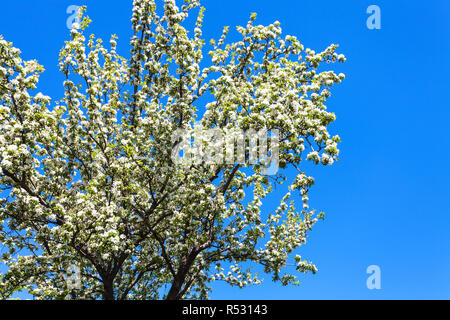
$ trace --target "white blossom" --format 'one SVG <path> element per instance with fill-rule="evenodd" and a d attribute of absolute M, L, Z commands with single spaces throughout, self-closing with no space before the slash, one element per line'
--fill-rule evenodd
<path fill-rule="evenodd" d="M 112 36 L 107 50 L 99 39 L 84 35 L 90 20 L 85 16 L 79 25 L 74 25 L 59 57 L 59 67 L 63 77 L 63 96 L 57 101 L 36 90 L 40 74 L 45 70 L 35 61 L 22 61 L 19 50 L 0 36 L 0 184 L 5 190 L 0 211 L 0 241 L 7 251 L 1 256 L 8 269 L 0 278 L 0 298 L 9 298 L 14 292 L 24 289 L 39 299 L 64 299 L 70 292 L 65 278 L 67 270 L 75 264 L 80 271 L 80 286 L 76 296 L 85 299 L 155 299 L 208 298 L 209 282 L 220 280 L 239 287 L 259 284 L 263 280 L 248 267 L 249 262 L 260 265 L 276 282 L 297 284 L 296 271 L 316 273 L 317 267 L 294 254 L 306 241 L 308 233 L 322 215 L 309 210 L 309 190 L 316 181 L 303 171 L 303 160 L 329 166 L 338 159 L 340 137 L 330 135 L 328 129 L 337 117 L 325 105 L 333 85 L 342 81 L 346 76 L 322 69 L 329 62 L 345 62 L 345 56 L 336 53 L 337 45 L 333 44 L 320 53 L 305 48 L 295 36 L 283 36 L 279 21 L 267 26 L 255 24 L 257 14 L 252 14 L 247 24 L 237 28 L 236 42 L 227 39 L 230 28 L 224 28 L 222 36 L 208 45 L 202 37 L 203 9 L 195 11 L 201 4 L 198 0 L 186 1 L 180 8 L 175 0 L 164 0 L 164 7 L 157 9 L 155 0 L 134 0 L 131 21 L 133 32 L 130 42 L 130 56 L 125 58 L 116 53 L 117 38 Z M 278 174 L 270 178 L 264 172 L 262 163 L 208 163 L 202 160 L 188 165 L 174 162 L 171 157 L 180 145 L 173 138 L 177 130 L 184 130 L 201 137 L 196 153 L 205 159 L 210 148 L 221 151 L 218 140 L 198 134 L 206 129 L 215 129 L 231 138 L 237 138 L 237 132 L 279 131 Z M 285 180 L 289 180 L 287 190 L 275 212 L 263 213 L 265 198 Z M 192 33 L 186 29 L 188 17 L 198 11 Z M 287 176 L 286 168 L 291 168 L 296 176 Z M 297 270 L 287 267 L 293 259 Z M 302 204 L 297 210 L 296 201 Z"/>

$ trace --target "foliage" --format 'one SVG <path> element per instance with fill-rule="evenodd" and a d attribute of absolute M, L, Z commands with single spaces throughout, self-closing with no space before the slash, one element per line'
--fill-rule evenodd
<path fill-rule="evenodd" d="M 315 272 L 317 267 L 298 256 L 292 256 L 296 248 L 305 243 L 308 232 L 320 216 L 308 208 L 308 191 L 315 181 L 299 168 L 303 159 L 329 166 L 337 159 L 339 137 L 330 135 L 327 128 L 336 118 L 323 104 L 330 95 L 329 87 L 344 80 L 344 74 L 318 70 L 320 64 L 346 60 L 336 53 L 336 44 L 319 53 L 305 49 L 295 36 L 283 36 L 279 21 L 267 26 L 255 25 L 255 13 L 245 27 L 237 27 L 241 40 L 227 44 L 228 26 L 217 41 L 210 41 L 209 58 L 202 55 L 207 47 L 202 37 L 203 9 L 198 1 L 188 0 L 179 8 L 173 0 L 165 0 L 161 11 L 153 0 L 135 0 L 133 5 L 131 55 L 128 60 L 118 55 L 116 37 L 111 38 L 108 50 L 94 35 L 86 39 L 85 32 L 90 20 L 85 16 L 80 25 L 71 30 L 71 40 L 66 42 L 60 54 L 60 69 L 64 76 L 64 98 L 57 103 L 35 90 L 43 68 L 35 61 L 22 61 L 19 50 L 0 37 L 0 184 L 3 189 L 0 212 L 0 241 L 4 247 L 2 259 L 8 269 L 0 279 L 0 298 L 8 298 L 16 291 L 24 289 L 39 299 L 63 299 L 69 297 L 88 299 L 158 299 L 207 298 L 211 282 L 221 280 L 240 287 L 260 283 L 260 277 L 247 266 L 249 261 L 263 266 L 264 271 L 283 284 L 298 283 L 289 265 L 291 258 L 299 272 Z M 262 200 L 286 179 L 284 170 L 275 176 L 265 176 L 260 164 L 193 164 L 188 166 L 173 162 L 172 151 L 177 145 L 172 136 L 179 128 L 189 128 L 198 121 L 206 128 L 277 129 L 280 133 L 279 168 L 294 168 L 298 171 L 276 212 L 261 212 Z M 66 270 L 75 264 L 80 268 L 81 285 L 75 289 L 68 286 Z M 188 13 L 198 13 L 194 33 L 189 33 L 185 26 Z M 303 208 L 299 211 L 294 204 L 295 194 L 302 198 Z"/>

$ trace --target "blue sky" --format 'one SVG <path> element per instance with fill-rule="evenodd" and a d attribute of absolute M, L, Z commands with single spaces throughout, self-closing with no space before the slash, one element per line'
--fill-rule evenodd
<path fill-rule="evenodd" d="M 307 244 L 299 250 L 300 254 L 315 263 L 320 271 L 315 275 L 301 276 L 302 285 L 298 287 L 282 287 L 271 282 L 268 275 L 263 285 L 242 290 L 219 284 L 214 286 L 213 299 L 450 299 L 450 206 L 448 200 L 450 173 L 450 96 L 448 91 L 450 83 L 450 1 L 403 1 L 263 0 L 204 0 L 206 10 L 204 33 L 206 39 L 219 38 L 223 26 L 245 25 L 251 12 L 258 12 L 258 23 L 269 24 L 277 20 L 281 22 L 284 33 L 297 36 L 305 46 L 317 51 L 325 49 L 330 43 L 338 43 L 347 60 L 345 64 L 331 67 L 346 74 L 346 80 L 332 91 L 333 95 L 327 105 L 338 117 L 331 130 L 342 137 L 340 161 L 333 166 L 313 168 L 308 172 L 316 178 L 316 185 L 310 193 L 311 207 L 326 211 L 326 220 L 316 225 Z M 62 95 L 62 76 L 58 70 L 58 52 L 70 35 L 66 25 L 68 5 L 86 5 L 93 22 L 89 30 L 106 41 L 113 32 L 118 35 L 119 50 L 126 57 L 130 32 L 131 1 L 67 0 L 3 0 L 0 33 L 22 51 L 24 59 L 37 59 L 47 69 L 41 78 L 39 90 L 55 99 Z M 381 290 L 369 290 L 366 286 L 366 267 L 377 264 L 381 269 Z M 381 30 L 370 30 L 366 27 L 367 7 L 374 4 L 381 8 Z M 269 204 L 265 208 L 269 211 L 273 206 Z"/>

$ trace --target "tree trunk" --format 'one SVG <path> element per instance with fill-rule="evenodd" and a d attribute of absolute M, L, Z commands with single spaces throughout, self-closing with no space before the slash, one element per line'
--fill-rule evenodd
<path fill-rule="evenodd" d="M 105 280 L 103 281 L 104 289 L 103 296 L 103 300 L 115 300 L 114 296 L 113 281 L 109 280 Z"/>
<path fill-rule="evenodd" d="M 190 268 L 194 262 L 199 252 L 198 248 L 194 248 L 188 256 L 184 260 L 172 283 L 171 288 L 165 300 L 181 300 L 180 294 L 183 285 L 185 281 L 188 274 Z"/>
<path fill-rule="evenodd" d="M 172 285 L 170 290 L 166 298 L 166 300 L 178 300 L 180 299 L 179 296 L 178 296 L 181 289 L 182 283 L 181 281 L 175 281 Z"/>

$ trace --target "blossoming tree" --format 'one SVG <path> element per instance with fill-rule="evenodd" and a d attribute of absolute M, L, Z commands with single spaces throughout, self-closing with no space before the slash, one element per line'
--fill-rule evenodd
<path fill-rule="evenodd" d="M 155 0 L 135 0 L 133 4 L 131 50 L 129 60 L 119 56 L 116 50 L 116 37 L 111 37 L 109 49 L 91 35 L 87 40 L 84 34 L 90 21 L 85 15 L 71 33 L 71 40 L 66 42 L 60 54 L 60 69 L 65 77 L 63 98 L 57 102 L 35 91 L 42 68 L 36 61 L 24 61 L 13 44 L 0 37 L 0 183 L 2 190 L 0 202 L 0 239 L 5 272 L 0 277 L 0 298 L 9 298 L 13 293 L 25 289 L 38 299 L 163 299 L 207 298 L 212 281 L 221 280 L 240 287 L 260 283 L 260 278 L 250 267 L 256 265 L 284 285 L 297 283 L 296 272 L 316 272 L 316 267 L 293 252 L 306 241 L 307 233 L 321 216 L 308 208 L 308 191 L 315 181 L 301 169 L 304 160 L 330 166 L 337 158 L 339 137 L 330 135 L 327 128 L 335 119 L 335 115 L 327 111 L 324 103 L 330 95 L 329 87 L 344 80 L 344 75 L 317 69 L 324 63 L 345 61 L 345 57 L 336 53 L 337 45 L 332 45 L 320 53 L 305 49 L 295 36 L 283 36 L 279 22 L 266 26 L 255 25 L 256 14 L 252 15 L 246 27 L 237 27 L 241 40 L 227 43 L 228 27 L 218 41 L 211 41 L 205 58 L 206 43 L 202 38 L 203 9 L 197 0 L 186 0 L 180 8 L 174 0 L 164 0 L 164 7 L 157 10 Z M 265 175 L 260 162 L 247 165 L 229 163 L 184 163 L 174 161 L 172 153 L 178 142 L 173 136 L 176 130 L 190 128 L 196 121 L 207 129 L 279 130 L 279 172 L 272 176 Z M 290 184 L 276 211 L 270 212 L 261 209 L 263 199 L 286 179 Z M 187 14 L 196 15 L 195 31 L 189 34 L 186 25 Z M 77 267 L 77 285 L 69 281 L 72 265 Z M 298 173 L 287 179 L 285 167 Z M 297 209 L 293 201 L 300 197 L 303 208 Z"/>

